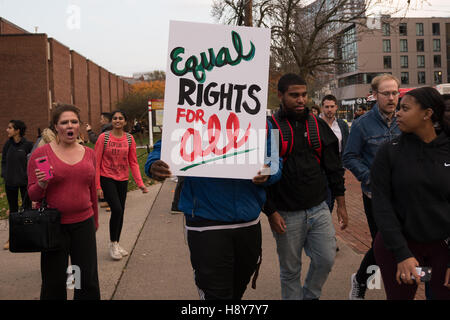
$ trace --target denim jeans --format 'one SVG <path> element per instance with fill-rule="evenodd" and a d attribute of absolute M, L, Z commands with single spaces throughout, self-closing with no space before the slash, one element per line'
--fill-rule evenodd
<path fill-rule="evenodd" d="M 286 225 L 286 232 L 282 234 L 273 233 L 276 241 L 280 267 L 281 294 L 283 300 L 301 300 L 318 299 L 321 294 L 321 290 L 333 266 L 336 253 L 336 247 L 335 232 L 329 209 L 325 201 L 319 205 L 310 209 L 291 212 L 278 211 L 285 221 Z M 304 247 L 306 255 L 311 259 L 310 267 L 305 281 L 302 288 L 301 279 L 302 253 Z"/>

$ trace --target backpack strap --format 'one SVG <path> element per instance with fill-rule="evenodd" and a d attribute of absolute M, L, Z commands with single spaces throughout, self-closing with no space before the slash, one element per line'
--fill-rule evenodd
<path fill-rule="evenodd" d="M 104 140 L 104 150 L 106 149 L 107 145 L 108 141 L 109 143 L 110 135 L 110 131 L 105 131 Z"/>
<path fill-rule="evenodd" d="M 105 131 L 104 144 L 104 149 L 102 150 L 105 150 L 109 141 L 110 137 L 110 131 Z M 130 133 L 126 132 L 127 139 L 129 148 L 131 147 L 132 139 L 132 137 Z"/>
<path fill-rule="evenodd" d="M 314 115 L 310 114 L 307 119 L 306 122 L 306 126 L 308 142 L 310 146 L 315 152 L 315 156 L 319 164 L 320 164 L 320 160 L 322 155 L 322 146 L 321 142 L 319 129 L 318 125 L 318 121 Z"/>
<path fill-rule="evenodd" d="M 132 137 L 130 133 L 126 132 L 127 140 L 128 140 L 128 144 L 129 148 L 131 147 L 132 139 Z"/>
<path fill-rule="evenodd" d="M 290 123 L 286 118 L 281 118 L 278 111 L 270 117 L 270 121 L 278 128 L 280 137 L 280 155 L 283 159 L 283 161 L 286 161 L 287 157 L 292 151 L 294 143 L 293 138 L 293 131 L 292 127 Z"/>

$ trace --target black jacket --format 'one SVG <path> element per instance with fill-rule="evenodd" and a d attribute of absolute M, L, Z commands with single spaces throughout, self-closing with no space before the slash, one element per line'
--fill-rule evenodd
<path fill-rule="evenodd" d="M 289 117 L 281 110 L 281 115 L 288 118 L 293 128 L 294 144 L 292 152 L 288 155 L 287 160 L 283 163 L 282 176 L 281 180 L 273 185 L 267 188 L 267 199 L 264 207 L 263 212 L 269 215 L 278 210 L 285 211 L 295 211 L 309 209 L 318 205 L 326 199 L 327 195 L 327 178 L 331 189 L 334 196 L 341 196 L 345 194 L 344 177 L 344 170 L 339 155 L 338 140 L 329 126 L 324 120 L 317 118 L 322 146 L 322 153 L 320 165 L 315 156 L 315 152 L 308 144 L 306 131 L 305 120 L 297 120 Z"/>
<path fill-rule="evenodd" d="M 97 135 L 91 130 L 88 131 L 88 133 L 89 139 L 91 143 L 95 144 L 98 139 L 98 136 L 106 131 L 108 131 L 112 130 L 112 124 L 110 123 L 106 123 L 108 124 L 104 124 L 101 128 L 101 133 L 98 135 Z"/>
<path fill-rule="evenodd" d="M 413 134 L 403 134 L 398 138 L 381 146 L 375 157 L 371 170 L 373 214 L 377 225 L 386 246 L 394 255 L 398 263 L 413 256 L 408 247 L 407 240 L 423 243 L 444 240 L 450 236 L 450 138 L 444 133 L 442 133 L 430 143 L 425 143 Z"/>
<path fill-rule="evenodd" d="M 23 138 L 17 143 L 11 137 L 5 144 L 3 148 L 1 164 L 2 164 L 2 171 L 1 175 L 4 180 L 6 186 L 25 186 L 28 184 L 27 173 L 27 156 L 31 151 L 33 147 L 33 143 Z"/>

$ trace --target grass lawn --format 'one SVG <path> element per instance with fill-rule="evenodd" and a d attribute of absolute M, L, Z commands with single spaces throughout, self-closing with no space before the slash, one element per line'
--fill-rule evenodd
<path fill-rule="evenodd" d="M 141 173 L 142 178 L 146 186 L 152 185 L 157 182 L 145 175 L 144 168 L 145 163 L 148 155 L 147 148 L 138 148 L 136 154 L 137 152 L 137 157 Z M 0 219 L 7 219 L 6 213 L 8 206 L 4 182 L 2 181 L 0 188 Z M 136 190 L 138 188 L 133 179 L 131 173 L 131 169 L 130 171 L 128 189 L 128 191 Z M 160 134 L 154 134 L 154 143 L 160 139 Z M 147 145 L 149 138 L 148 136 L 143 138 L 143 143 Z M 94 148 L 94 144 L 89 143 L 85 145 L 91 148 Z M 1 153 L 0 158 L 1 160 Z"/>

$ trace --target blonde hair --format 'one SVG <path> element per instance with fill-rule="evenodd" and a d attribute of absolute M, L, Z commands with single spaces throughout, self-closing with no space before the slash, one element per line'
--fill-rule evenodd
<path fill-rule="evenodd" d="M 39 142 L 37 147 L 40 147 L 51 142 L 56 140 L 56 136 L 54 132 L 54 131 L 49 128 L 45 128 L 42 132 L 41 136 L 41 140 Z"/>
<path fill-rule="evenodd" d="M 378 91 L 379 84 L 383 81 L 388 80 L 394 80 L 397 84 L 398 87 L 400 87 L 400 80 L 396 77 L 391 74 L 389 74 L 385 73 L 377 76 L 372 80 L 371 85 L 372 91 Z"/>

